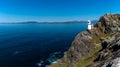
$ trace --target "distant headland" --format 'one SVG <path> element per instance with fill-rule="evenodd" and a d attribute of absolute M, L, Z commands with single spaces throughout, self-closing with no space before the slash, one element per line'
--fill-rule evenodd
<path fill-rule="evenodd" d="M 59 22 L 44 22 L 32 21 L 27 21 L 25 22 L 1 22 L 0 24 L 70 24 L 83 23 L 87 23 L 87 21 L 71 21 Z M 92 22 L 97 22 L 97 20 L 92 20 Z"/>

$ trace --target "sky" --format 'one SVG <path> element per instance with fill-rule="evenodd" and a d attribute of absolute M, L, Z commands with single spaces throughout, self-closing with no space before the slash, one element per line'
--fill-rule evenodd
<path fill-rule="evenodd" d="M 32 21 L 47 22 L 60 21 L 58 22 L 63 21 L 70 21 L 75 20 L 73 21 L 78 20 L 78 21 L 82 20 L 89 20 L 87 19 L 94 20 L 98 20 L 100 16 L 101 16 L 107 13 L 111 13 L 110 12 L 115 14 L 116 13 L 120 13 L 120 0 L 0 0 L 0 22 L 19 22 Z"/>

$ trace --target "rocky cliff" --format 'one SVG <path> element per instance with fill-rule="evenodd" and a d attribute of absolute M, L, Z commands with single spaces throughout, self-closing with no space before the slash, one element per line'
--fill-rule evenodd
<path fill-rule="evenodd" d="M 91 30 L 87 30 L 78 34 L 75 38 L 74 41 L 73 41 L 71 46 L 68 51 L 64 53 L 64 57 L 62 57 L 59 61 L 58 59 L 58 63 L 50 65 L 52 66 L 50 67 L 120 67 L 120 14 L 105 14 L 104 16 L 100 17 L 99 21 L 95 24 L 93 29 Z"/>

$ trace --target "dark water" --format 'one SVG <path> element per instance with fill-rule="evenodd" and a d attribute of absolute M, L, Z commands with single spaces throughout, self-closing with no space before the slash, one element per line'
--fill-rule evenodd
<path fill-rule="evenodd" d="M 0 24 L 0 67 L 40 67 L 44 67 L 44 65 L 48 64 L 53 61 L 62 56 L 63 52 L 67 50 L 71 44 L 71 43 L 74 39 L 75 36 L 80 32 L 86 30 L 87 26 L 87 24 L 86 23 L 83 23 L 79 24 Z M 42 63 L 42 66 L 41 65 Z"/>

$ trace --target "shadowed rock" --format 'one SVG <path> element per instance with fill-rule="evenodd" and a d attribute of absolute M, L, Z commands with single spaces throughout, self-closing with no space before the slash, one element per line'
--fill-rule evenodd
<path fill-rule="evenodd" d="M 59 60 L 57 64 L 58 64 L 58 66 L 56 67 L 59 67 L 60 62 L 61 64 L 62 62 L 62 67 L 118 67 L 113 65 L 116 63 L 117 63 L 117 58 L 120 57 L 120 14 L 105 14 L 104 16 L 100 17 L 100 20 L 95 24 L 93 29 L 91 30 L 87 30 L 78 34 L 75 38 L 74 41 L 73 41 L 71 46 L 68 51 L 64 53 L 64 57 L 63 57 Z M 51 65 L 51 67 L 55 66 L 53 65 Z"/>

